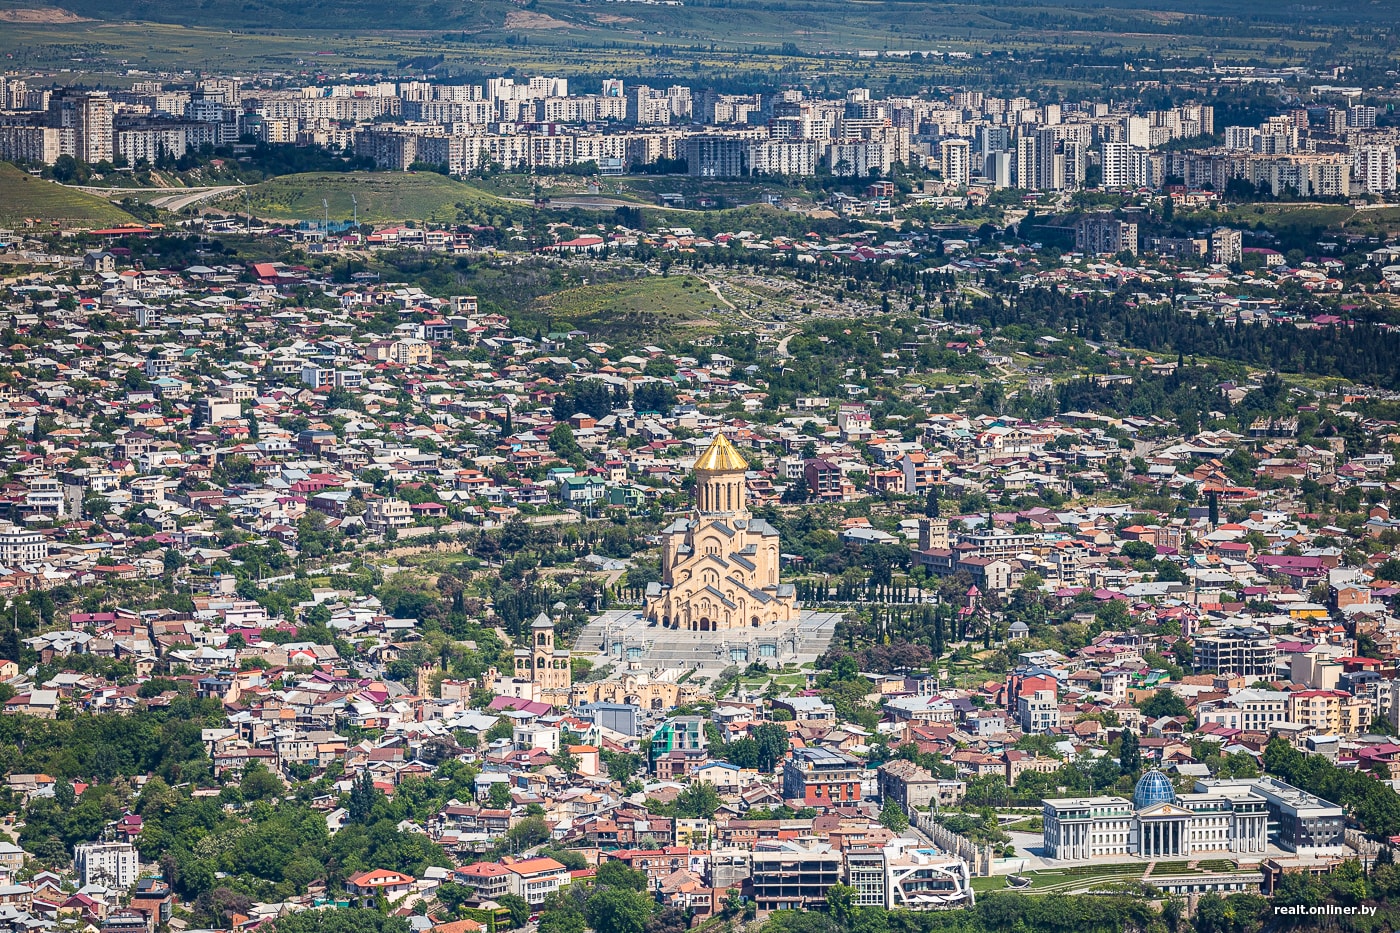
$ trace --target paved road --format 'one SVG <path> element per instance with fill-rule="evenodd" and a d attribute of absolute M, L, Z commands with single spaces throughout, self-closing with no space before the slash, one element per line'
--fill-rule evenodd
<path fill-rule="evenodd" d="M 572 195 L 552 196 L 545 194 L 550 201 L 544 206 L 551 209 L 575 209 L 594 210 L 625 207 L 634 208 L 658 209 L 686 213 L 706 213 L 702 210 L 663 206 L 641 201 L 636 201 L 598 195 Z M 534 199 L 502 196 L 502 200 L 509 202 L 534 205 Z"/>
<path fill-rule="evenodd" d="M 150 202 L 155 206 L 177 212 L 200 202 L 219 198 L 236 191 L 241 190 L 241 186 L 221 186 L 187 194 L 178 194 L 168 198 L 160 198 Z"/>
<path fill-rule="evenodd" d="M 736 305 L 723 295 L 718 284 L 707 279 L 701 279 L 705 282 L 710 290 L 716 297 L 721 302 L 729 309 L 733 310 L 736 309 Z"/>
<path fill-rule="evenodd" d="M 112 188 L 92 186 L 72 186 L 88 193 L 119 200 L 128 195 L 150 195 L 154 192 L 164 192 L 148 199 L 147 203 L 163 209 L 177 212 L 202 201 L 220 197 L 242 189 L 241 185 L 227 185 L 170 189 L 134 188 Z"/>

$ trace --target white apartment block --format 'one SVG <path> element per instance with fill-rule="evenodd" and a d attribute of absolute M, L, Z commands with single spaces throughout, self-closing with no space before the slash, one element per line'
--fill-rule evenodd
<path fill-rule="evenodd" d="M 971 182 L 971 143 L 965 139 L 945 139 L 938 144 L 943 178 L 946 183 L 957 188 L 966 188 Z"/>
<path fill-rule="evenodd" d="M 74 867 L 79 879 L 80 886 L 100 885 L 121 890 L 128 889 L 136 882 L 139 870 L 139 859 L 135 848 L 130 842 L 97 842 L 74 846 Z"/>
<path fill-rule="evenodd" d="M 40 532 L 13 525 L 0 525 L 0 564 L 12 566 L 18 563 L 28 563 L 39 562 L 47 559 L 49 552 L 48 539 Z"/>
<path fill-rule="evenodd" d="M 1350 108 L 1348 112 L 1348 127 L 1359 129 L 1376 129 L 1377 108 L 1373 106 L 1359 105 Z"/>
<path fill-rule="evenodd" d="M 72 131 L 72 154 L 75 158 L 90 163 L 109 161 L 114 157 L 113 125 L 114 117 L 114 103 L 105 92 L 80 92 L 64 90 L 50 99 L 48 112 L 50 125 L 60 129 Z"/>
<path fill-rule="evenodd" d="M 835 142 L 827 147 L 827 162 L 832 174 L 845 177 L 864 177 L 874 174 L 880 175 L 887 174 L 894 161 L 894 147 L 892 142 L 870 141 Z"/>
<path fill-rule="evenodd" d="M 1241 690 L 1226 699 L 1207 704 L 1210 708 L 1199 711 L 1198 718 L 1200 723 L 1215 723 L 1229 729 L 1264 732 L 1276 723 L 1289 721 L 1289 696 L 1283 692 L 1258 689 Z"/>
<path fill-rule="evenodd" d="M 1106 189 L 1128 188 L 1133 186 L 1132 173 L 1132 154 L 1134 147 L 1125 142 L 1103 142 L 1101 146 L 1100 154 L 1102 175 L 1101 186 Z"/>
<path fill-rule="evenodd" d="M 1018 720 L 1024 732 L 1030 734 L 1042 734 L 1060 726 L 1060 711 L 1054 690 L 1038 690 L 1033 693 L 1018 697 Z"/>
<path fill-rule="evenodd" d="M 66 151 L 63 142 L 63 130 L 51 127 L 25 126 L 0 126 L 0 158 L 9 160 L 37 162 L 51 165 Z"/>
<path fill-rule="evenodd" d="M 1240 231 L 1222 227 L 1212 232 L 1210 240 L 1211 259 L 1212 263 L 1221 264 L 1227 264 L 1241 261 L 1243 256 L 1242 245 L 1242 235 Z"/>
<path fill-rule="evenodd" d="M 142 159 L 154 163 L 160 156 L 183 157 L 187 152 L 187 132 L 183 125 L 154 125 L 117 130 L 116 135 L 116 154 L 124 157 L 133 165 Z"/>
<path fill-rule="evenodd" d="M 1229 126 L 1224 128 L 1224 145 L 1226 149 L 1248 151 L 1254 151 L 1255 141 L 1259 134 L 1259 130 L 1253 127 L 1235 126 Z"/>
<path fill-rule="evenodd" d="M 1395 191 L 1397 179 L 1396 151 L 1394 147 L 1389 145 L 1366 145 L 1353 148 L 1352 154 L 1352 181 L 1354 190 L 1371 194 L 1382 194 Z"/>
<path fill-rule="evenodd" d="M 811 176 L 816 174 L 819 157 L 818 144 L 814 141 L 798 139 L 753 141 L 749 147 L 749 170 L 753 175 Z"/>

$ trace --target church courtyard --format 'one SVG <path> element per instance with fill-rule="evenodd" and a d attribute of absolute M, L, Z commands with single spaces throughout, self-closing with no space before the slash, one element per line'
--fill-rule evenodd
<path fill-rule="evenodd" d="M 593 655 L 596 665 L 613 664 L 615 672 L 660 670 L 680 673 L 694 669 L 693 677 L 714 678 L 731 665 L 745 666 L 756 661 L 772 666 L 813 664 L 829 645 L 841 613 L 801 609 L 792 621 L 770 623 L 761 629 L 703 632 L 668 628 L 647 620 L 640 610 L 615 610 L 596 615 L 579 635 L 573 648 L 576 655 Z"/>

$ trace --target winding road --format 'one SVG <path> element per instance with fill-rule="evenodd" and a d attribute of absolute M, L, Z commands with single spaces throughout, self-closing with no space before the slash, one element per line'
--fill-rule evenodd
<path fill-rule="evenodd" d="M 778 343 L 776 350 L 779 357 L 786 358 L 790 358 L 791 354 L 788 348 L 789 341 L 799 332 L 795 331 L 782 337 Z"/>
<path fill-rule="evenodd" d="M 169 189 L 149 188 L 116 188 L 92 186 L 70 186 L 87 193 L 102 196 L 118 202 L 127 195 L 149 195 L 155 192 L 163 192 L 146 200 L 151 206 L 174 212 L 178 212 L 199 202 L 223 196 L 242 189 L 241 185 L 213 186 Z"/>

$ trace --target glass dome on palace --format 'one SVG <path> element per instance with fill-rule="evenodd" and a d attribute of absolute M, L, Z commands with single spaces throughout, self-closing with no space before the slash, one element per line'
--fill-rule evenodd
<path fill-rule="evenodd" d="M 1142 809 L 1160 803 L 1170 803 L 1175 802 L 1176 796 L 1173 786 L 1168 778 L 1161 772 L 1154 769 L 1144 774 L 1135 787 L 1133 801 L 1135 809 Z"/>

